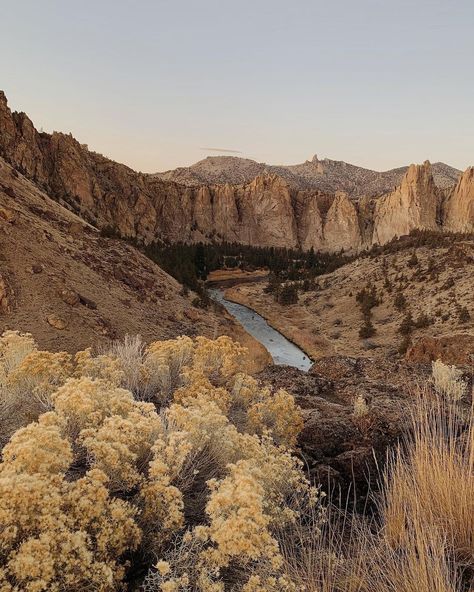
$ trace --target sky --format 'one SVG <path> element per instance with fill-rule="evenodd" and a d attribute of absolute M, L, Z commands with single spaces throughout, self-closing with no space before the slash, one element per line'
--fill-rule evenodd
<path fill-rule="evenodd" d="M 0 88 L 6 92 L 11 109 L 28 113 L 38 129 L 69 132 L 96 151 L 141 171 L 154 172 L 189 165 L 209 155 L 229 154 L 272 164 L 292 164 L 311 159 L 314 154 L 383 171 L 412 162 L 443 161 L 463 170 L 474 163 L 474 2 L 470 0 L 153 0 L 0 0 Z"/>

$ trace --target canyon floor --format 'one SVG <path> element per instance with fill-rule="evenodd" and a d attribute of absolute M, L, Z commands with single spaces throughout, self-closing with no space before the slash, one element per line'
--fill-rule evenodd
<path fill-rule="evenodd" d="M 275 328 L 300 347 L 314 359 L 334 355 L 366 356 L 372 358 L 399 357 L 403 339 L 400 327 L 410 311 L 413 321 L 412 331 L 408 345 L 407 357 L 415 361 L 430 362 L 429 346 L 433 350 L 431 357 L 437 357 L 436 347 L 443 349 L 449 363 L 467 363 L 463 357 L 473 351 L 474 329 L 474 242 L 458 240 L 447 246 L 408 248 L 399 252 L 383 254 L 376 257 L 361 257 L 331 273 L 317 278 L 315 290 L 301 293 L 297 304 L 283 305 L 277 303 L 271 294 L 265 292 L 266 281 L 241 283 L 228 288 L 225 294 L 227 299 L 250 307 L 261 315 Z M 372 309 L 372 322 L 376 332 L 372 337 L 365 339 L 359 337 L 359 331 L 364 321 L 356 296 L 363 288 L 374 286 L 380 303 Z M 401 294 L 405 303 L 396 307 Z"/>

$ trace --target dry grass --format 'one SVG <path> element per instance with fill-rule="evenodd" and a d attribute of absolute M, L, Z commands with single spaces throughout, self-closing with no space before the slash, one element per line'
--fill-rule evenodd
<path fill-rule="evenodd" d="M 283 554 L 287 562 L 287 569 L 294 581 L 310 592 L 461 592 L 473 590 L 474 556 L 474 420 L 473 409 L 441 399 L 427 389 L 419 390 L 414 402 L 409 433 L 399 449 L 391 453 L 383 478 L 382 494 L 378 498 L 378 519 L 370 524 L 364 519 L 352 516 L 350 512 L 338 512 L 329 508 L 326 523 L 321 531 L 311 526 L 316 520 L 307 515 L 296 523 L 291 534 L 282 538 Z"/>
<path fill-rule="evenodd" d="M 430 530 L 444 538 L 458 560 L 474 563 L 474 482 L 473 409 L 462 413 L 462 408 L 439 399 L 428 398 L 421 393 L 412 413 L 413 433 L 408 444 L 407 453 L 403 455 L 399 450 L 393 457 L 385 477 L 384 497 L 381 503 L 381 510 L 387 539 L 395 546 L 403 547 L 417 529 Z"/>

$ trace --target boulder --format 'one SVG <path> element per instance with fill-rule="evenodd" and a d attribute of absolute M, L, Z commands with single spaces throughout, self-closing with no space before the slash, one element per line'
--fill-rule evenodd
<path fill-rule="evenodd" d="M 59 295 L 62 300 L 67 304 L 71 306 L 75 306 L 75 305 L 79 304 L 80 300 L 78 293 L 73 290 L 65 288 L 61 290 L 60 289 Z"/>
<path fill-rule="evenodd" d="M 54 314 L 47 316 L 47 320 L 48 324 L 58 330 L 64 330 L 67 326 L 68 324 L 66 320 Z"/>
<path fill-rule="evenodd" d="M 474 335 L 466 333 L 460 333 L 435 337 L 431 336 L 424 336 L 417 339 L 408 350 L 406 354 L 406 359 L 411 362 L 424 364 L 428 364 L 439 359 L 447 364 L 462 366 L 472 365 L 474 358 Z"/>

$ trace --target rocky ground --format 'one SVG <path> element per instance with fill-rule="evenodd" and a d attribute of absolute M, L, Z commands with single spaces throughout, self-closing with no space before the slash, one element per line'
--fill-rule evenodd
<path fill-rule="evenodd" d="M 387 449 L 396 445 L 408 432 L 411 405 L 417 396 L 431 397 L 431 366 L 411 363 L 405 360 L 379 359 L 368 357 L 332 356 L 318 359 L 308 374 L 292 367 L 271 366 L 258 375 L 261 382 L 291 391 L 302 409 L 304 418 L 304 428 L 299 438 L 299 452 L 313 481 L 324 489 L 339 506 L 352 505 L 360 511 L 371 505 L 372 495 L 378 489 L 386 459 Z M 464 376 L 469 392 L 472 387 L 473 373 L 466 367 Z"/>
<path fill-rule="evenodd" d="M 384 463 L 386 448 L 398 440 L 406 427 L 410 400 L 414 397 L 417 381 L 426 379 L 427 369 L 415 368 L 404 362 L 385 360 L 382 364 L 379 360 L 342 356 L 331 356 L 317 361 L 308 374 L 293 368 L 278 366 L 269 367 L 259 375 L 260 381 L 272 384 L 276 388 L 284 388 L 292 391 L 303 410 L 305 425 L 299 439 L 300 453 L 314 482 L 322 485 L 323 489 L 343 498 L 348 494 L 360 506 L 368 502 L 367 495 L 370 490 L 375 490 Z M 365 404 L 364 413 L 360 414 L 355 411 L 354 402 L 359 396 Z"/>
<path fill-rule="evenodd" d="M 474 242 L 458 240 L 447 246 L 423 247 L 358 259 L 332 273 L 317 278 L 316 290 L 300 293 L 298 304 L 284 306 L 275 302 L 272 294 L 265 293 L 265 282 L 247 283 L 229 288 L 226 292 L 227 298 L 255 309 L 277 329 L 307 352 L 313 359 L 333 355 L 369 356 L 378 359 L 398 356 L 400 348 L 408 347 L 408 356 L 414 361 L 428 362 L 446 352 L 446 362 L 468 364 L 467 356 L 473 352 L 474 326 Z M 375 335 L 361 339 L 359 332 L 364 322 L 360 304 L 356 296 L 365 288 L 373 285 L 379 302 L 371 311 Z M 412 332 L 406 342 L 401 327 L 409 312 L 413 316 Z"/>
<path fill-rule="evenodd" d="M 249 362 L 253 370 L 261 369 L 268 361 L 268 353 L 220 308 L 199 309 L 192 305 L 195 294 L 183 295 L 181 285 L 133 247 L 123 241 L 101 237 L 97 230 L 53 200 L 0 159 L 0 330 L 13 329 L 31 332 L 42 348 L 75 351 L 90 346 L 99 346 L 128 334 L 140 334 L 145 341 L 175 337 L 181 334 L 215 336 L 227 333 L 240 341 L 250 349 Z"/>

